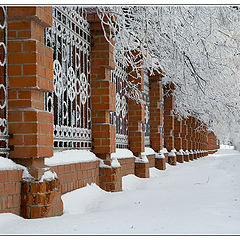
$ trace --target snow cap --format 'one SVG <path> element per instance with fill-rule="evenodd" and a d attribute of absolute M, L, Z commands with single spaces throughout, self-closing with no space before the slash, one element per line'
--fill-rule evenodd
<path fill-rule="evenodd" d="M 115 157 L 113 157 L 111 163 L 112 168 L 117 168 L 121 167 L 121 166 L 117 158 Z"/>
<path fill-rule="evenodd" d="M 168 156 L 173 157 L 177 156 L 176 155 L 174 150 L 170 150 L 172 151 L 169 153 L 168 152 Z"/>
<path fill-rule="evenodd" d="M 45 172 L 44 173 L 39 181 L 40 182 L 46 181 L 50 181 L 58 178 L 57 174 L 54 172 L 50 170 L 49 170 Z"/>
<path fill-rule="evenodd" d="M 189 155 L 189 151 L 187 149 L 184 153 L 184 155 Z"/>
<path fill-rule="evenodd" d="M 135 162 L 138 163 L 149 163 L 148 158 L 146 156 L 145 152 L 142 152 L 141 154 L 141 158 L 136 157 Z"/>
<path fill-rule="evenodd" d="M 162 148 L 164 149 L 160 150 L 160 153 L 164 153 L 162 154 L 167 153 L 168 153 L 167 149 L 166 148 Z"/>

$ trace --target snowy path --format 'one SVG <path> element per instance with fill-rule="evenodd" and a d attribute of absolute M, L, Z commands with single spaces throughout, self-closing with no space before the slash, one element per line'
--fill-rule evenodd
<path fill-rule="evenodd" d="M 102 190 L 94 184 L 67 194 L 63 195 L 65 214 L 60 217 L 42 219 L 26 220 L 11 214 L 0 214 L 0 234 L 120 234 L 240 234 L 240 153 L 233 150 L 225 150 L 221 149 L 215 154 L 195 161 L 174 166 L 167 165 L 166 171 L 159 171 L 155 168 L 151 168 L 150 173 L 150 179 L 141 179 L 131 175 L 127 176 L 123 178 L 123 192 L 115 193 L 109 193 Z"/>

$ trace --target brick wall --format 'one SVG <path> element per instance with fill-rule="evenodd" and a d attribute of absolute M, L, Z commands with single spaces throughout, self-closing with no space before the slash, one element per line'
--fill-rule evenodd
<path fill-rule="evenodd" d="M 8 212 L 11 213 L 15 214 L 20 215 L 21 205 L 21 188 L 22 174 L 22 170 L 0 170 L 0 213 Z"/>
<path fill-rule="evenodd" d="M 219 142 L 213 131 L 209 131 L 211 132 L 208 132 L 207 139 L 207 149 L 210 154 L 212 154 L 216 152 L 220 147 Z"/>
<path fill-rule="evenodd" d="M 84 187 L 88 184 L 93 183 L 99 184 L 99 161 L 95 161 L 93 162 L 85 162 L 72 164 L 62 165 L 51 167 L 51 169 L 55 171 L 59 177 L 61 194 L 63 194 L 74 190 L 79 188 Z"/>
<path fill-rule="evenodd" d="M 155 155 L 154 154 L 152 155 L 147 155 L 147 156 L 149 163 L 149 168 L 154 167 L 155 167 Z"/>
<path fill-rule="evenodd" d="M 121 165 L 121 175 L 124 176 L 128 175 L 129 174 L 134 174 L 135 164 L 135 158 L 124 158 L 122 159 L 118 159 L 118 160 Z"/>

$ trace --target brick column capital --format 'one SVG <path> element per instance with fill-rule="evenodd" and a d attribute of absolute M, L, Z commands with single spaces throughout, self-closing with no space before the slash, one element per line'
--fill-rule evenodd
<path fill-rule="evenodd" d="M 51 27 L 52 25 L 52 7 L 46 7 L 26 6 L 22 7 L 18 6 L 9 6 L 8 9 L 8 21 L 17 21 L 17 19 L 19 24 L 19 20 L 33 20 L 43 27 Z"/>

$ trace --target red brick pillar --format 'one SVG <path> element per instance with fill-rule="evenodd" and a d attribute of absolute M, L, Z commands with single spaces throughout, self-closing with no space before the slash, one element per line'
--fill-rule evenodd
<path fill-rule="evenodd" d="M 191 128 L 192 132 L 191 136 L 193 152 L 193 158 L 196 159 L 197 159 L 196 139 L 196 119 L 193 117 L 191 117 Z"/>
<path fill-rule="evenodd" d="M 134 153 L 135 156 L 140 157 L 141 157 L 141 153 L 145 151 L 144 133 L 142 130 L 142 122 L 144 122 L 145 118 L 145 114 L 144 105 L 136 102 L 135 100 L 129 99 L 128 110 L 128 126 L 129 136 L 128 134 L 129 140 L 129 146 L 130 150 Z M 139 83 L 139 90 L 142 91 L 144 90 L 144 75 L 142 70 L 142 78 L 135 79 L 130 74 L 129 77 L 129 81 L 134 81 L 135 84 Z"/>
<path fill-rule="evenodd" d="M 13 160 L 18 163 L 27 166 L 29 173 L 35 178 L 30 181 L 23 184 L 35 184 L 39 186 L 39 181 L 45 171 L 44 158 L 53 156 L 53 114 L 44 110 L 44 93 L 53 91 L 53 53 L 51 48 L 47 47 L 44 43 L 44 28 L 52 25 L 52 7 L 8 7 L 8 64 L 9 86 L 8 104 L 9 108 L 9 133 L 14 136 L 9 140 L 9 145 L 13 145 L 14 147 L 9 156 Z M 49 198 L 47 202 L 46 190 L 45 195 L 41 195 L 41 202 L 38 197 L 34 203 L 22 201 L 22 216 L 28 218 L 32 218 L 62 215 L 62 202 L 60 196 L 60 189 L 57 187 L 59 179 L 43 180 L 43 186 L 54 182 L 56 186 L 47 190 L 54 191 L 54 198 Z M 25 199 L 28 194 L 32 196 L 32 188 L 22 192 L 22 198 Z M 42 213 L 40 209 L 40 206 L 45 209 Z"/>
<path fill-rule="evenodd" d="M 128 106 L 128 129 L 129 147 L 130 149 L 134 154 L 137 158 L 135 162 L 135 175 L 142 178 L 148 178 L 149 176 L 149 163 L 146 157 L 143 156 L 142 153 L 145 152 L 145 148 L 144 133 L 142 130 L 142 124 L 145 120 L 145 115 L 144 104 L 137 103 L 135 100 L 129 99 Z M 136 78 L 132 72 L 128 79 L 130 82 L 134 82 L 134 84 L 138 84 L 138 89 L 141 91 L 145 90 L 144 89 L 144 73 L 142 69 L 141 72 L 141 78 Z"/>
<path fill-rule="evenodd" d="M 187 129 L 187 136 L 186 136 L 188 144 L 187 143 L 188 147 L 189 155 L 189 160 L 193 160 L 194 159 L 193 152 L 193 146 L 192 137 L 192 133 L 191 118 L 193 117 L 189 117 L 186 121 Z"/>
<path fill-rule="evenodd" d="M 201 157 L 201 153 L 200 149 L 201 151 L 200 142 L 200 121 L 198 120 L 196 120 L 196 146 L 198 153 L 197 152 L 197 157 L 199 158 Z"/>
<path fill-rule="evenodd" d="M 203 126 L 202 126 L 200 134 L 200 145 L 201 153 L 201 157 L 204 157 L 204 152 L 203 139 Z"/>
<path fill-rule="evenodd" d="M 208 154 L 207 141 L 208 143 L 208 134 L 207 127 L 205 124 L 203 132 L 203 144 L 204 156 L 207 156 Z"/>
<path fill-rule="evenodd" d="M 149 162 L 135 162 L 135 175 L 140 178 L 149 178 Z"/>
<path fill-rule="evenodd" d="M 114 168 L 115 167 L 110 167 L 112 163 L 111 154 L 116 151 L 116 127 L 111 123 L 110 116 L 111 112 L 115 112 L 115 104 L 116 86 L 111 80 L 111 70 L 114 70 L 115 66 L 113 58 L 113 46 L 105 39 L 100 20 L 96 14 L 88 14 L 88 21 L 90 24 L 90 29 L 92 38 L 91 41 L 92 46 L 91 53 L 91 89 L 92 111 L 92 128 L 93 148 L 93 152 L 100 158 L 104 160 L 105 167 L 100 167 L 100 174 L 99 179 L 100 187 L 107 191 L 121 191 L 122 187 L 120 175 L 121 174 L 120 167 Z M 106 30 L 106 34 L 108 34 L 107 29 Z"/>
<path fill-rule="evenodd" d="M 182 120 L 178 120 L 178 118 L 176 115 L 174 118 L 174 146 L 177 152 L 176 155 L 177 158 L 177 162 L 183 163 L 184 161 L 184 157 L 182 149 L 182 139 L 181 135 L 182 131 Z"/>
<path fill-rule="evenodd" d="M 9 141 L 9 145 L 14 145 L 14 150 L 10 152 L 10 158 L 28 167 L 31 174 L 38 180 L 42 176 L 44 164 L 44 157 L 49 157 L 53 155 L 53 117 L 52 113 L 44 111 L 44 92 L 53 92 L 53 67 L 52 50 L 44 44 L 44 28 L 51 26 L 52 22 L 51 7 L 8 7 L 8 63 L 9 85 L 9 133 L 14 135 Z"/>
<path fill-rule="evenodd" d="M 174 117 L 173 113 L 174 105 L 174 97 L 172 94 L 173 91 L 175 87 L 174 84 L 169 84 L 164 86 L 164 146 L 168 151 L 169 152 L 174 149 Z M 171 162 L 174 166 L 175 165 L 176 157 L 172 153 L 168 159 L 168 160 L 171 160 Z"/>
<path fill-rule="evenodd" d="M 186 119 L 182 119 L 182 130 L 181 134 L 182 140 L 182 148 L 184 151 L 184 161 L 188 162 L 189 160 L 188 144 L 187 136 L 188 134 L 187 122 Z"/>
<path fill-rule="evenodd" d="M 163 129 L 163 106 L 164 108 L 163 101 L 163 90 L 161 82 L 162 75 L 155 73 L 155 75 L 149 77 L 150 89 L 150 138 L 151 146 L 154 150 L 154 151 L 158 153 L 162 150 L 163 144 L 163 135 L 162 137 Z M 163 158 L 164 154 L 161 158 L 160 156 L 155 159 L 155 167 L 161 170 L 165 170 L 166 166 L 165 165 L 166 158 Z"/>
<path fill-rule="evenodd" d="M 92 115 L 92 126 L 93 148 L 93 152 L 98 156 L 104 160 L 106 165 L 111 165 L 111 159 L 110 155 L 115 152 L 115 131 L 116 133 L 115 127 L 110 121 L 110 113 L 115 111 L 115 84 L 111 80 L 111 70 L 114 70 L 115 67 L 113 59 L 113 47 L 108 42 L 105 38 L 102 28 L 100 20 L 96 14 L 88 14 L 88 21 L 90 24 L 90 29 L 92 37 L 91 62 L 91 85 Z"/>
<path fill-rule="evenodd" d="M 149 163 L 147 157 L 142 155 L 142 152 L 145 152 L 145 142 L 144 133 L 142 130 L 142 123 L 144 122 L 145 118 L 145 114 L 144 105 L 138 103 L 134 100 L 129 99 L 129 110 L 128 114 L 129 123 L 128 127 L 129 135 L 128 134 L 129 140 L 129 147 L 136 157 L 137 157 L 135 163 L 135 175 L 141 178 L 149 178 Z M 142 78 L 140 79 L 135 79 L 131 77 L 133 76 L 129 76 L 129 81 L 133 81 L 136 83 L 134 84 L 139 83 L 139 90 L 143 91 L 144 87 L 144 83 L 143 72 L 142 70 Z"/>

